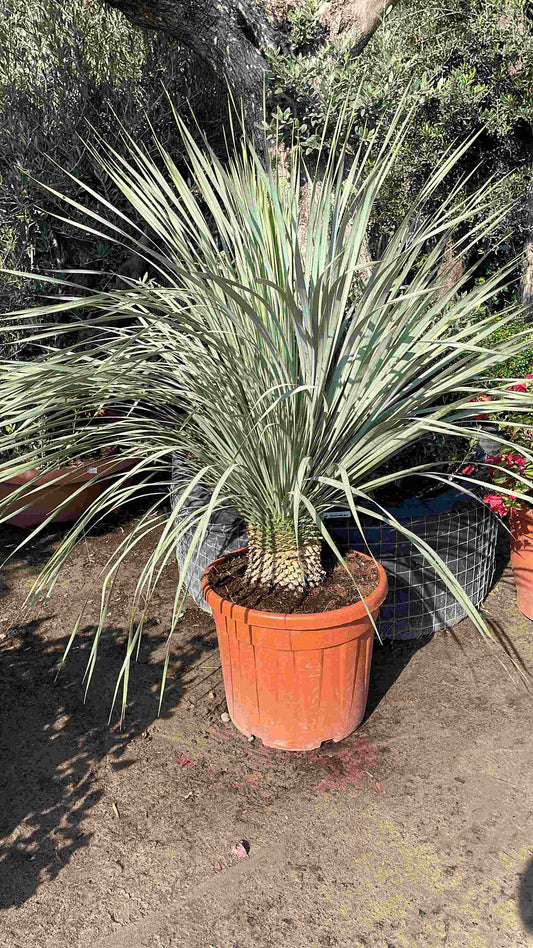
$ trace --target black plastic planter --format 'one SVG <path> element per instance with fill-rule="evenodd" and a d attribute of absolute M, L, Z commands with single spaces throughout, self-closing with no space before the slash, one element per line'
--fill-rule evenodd
<path fill-rule="evenodd" d="M 204 611 L 211 611 L 203 597 L 201 583 L 201 578 L 206 568 L 218 558 L 225 554 L 247 545 L 247 537 L 244 523 L 232 508 L 216 512 L 211 518 L 208 530 L 202 543 L 196 551 L 187 568 L 185 581 L 189 594 Z M 199 484 L 189 495 L 179 513 L 181 519 L 188 517 L 196 510 L 204 506 L 209 501 L 209 492 Z M 194 528 L 186 533 L 177 544 L 177 559 L 181 570 L 194 532 Z M 177 462 L 172 463 L 171 506 L 174 507 L 180 494 L 180 470 Z"/>

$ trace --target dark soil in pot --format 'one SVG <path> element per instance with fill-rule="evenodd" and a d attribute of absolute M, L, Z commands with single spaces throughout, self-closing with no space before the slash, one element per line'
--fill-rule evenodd
<path fill-rule="evenodd" d="M 317 613 L 327 612 L 353 604 L 370 595 L 377 586 L 379 579 L 377 567 L 356 552 L 352 551 L 345 554 L 345 562 L 349 572 L 332 556 L 325 555 L 326 580 L 319 586 L 309 589 L 303 593 L 286 590 L 273 590 L 267 587 L 250 586 L 244 579 L 247 563 L 247 553 L 243 552 L 232 556 L 230 560 L 221 566 L 214 566 L 210 575 L 210 585 L 223 598 L 242 606 L 252 609 L 280 614 Z"/>

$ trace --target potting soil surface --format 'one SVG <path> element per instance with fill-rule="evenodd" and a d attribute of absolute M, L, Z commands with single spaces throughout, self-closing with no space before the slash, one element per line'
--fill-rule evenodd
<path fill-rule="evenodd" d="M 223 563 L 214 567 L 210 574 L 212 587 L 221 597 L 239 605 L 268 612 L 287 614 L 316 613 L 339 609 L 360 601 L 362 597 L 369 596 L 377 587 L 379 580 L 378 570 L 373 561 L 352 550 L 344 556 L 347 569 L 331 556 L 325 558 L 325 577 L 321 585 L 301 592 L 284 589 L 273 591 L 269 588 L 251 587 L 245 577 L 248 561 L 247 553 L 237 553 Z"/>
<path fill-rule="evenodd" d="M 53 527 L 16 556 L 2 573 L 0 643 L 2 745 L 0 755 L 0 947 L 5 948 L 349 948 L 522 948 L 533 941 L 533 721 L 528 669 L 533 668 L 533 625 L 516 611 L 512 577 L 507 566 L 485 606 L 501 646 L 484 643 L 469 621 L 416 642 L 375 644 L 367 717 L 358 731 L 344 741 L 306 754 L 269 750 L 258 741 L 249 742 L 228 722 L 212 618 L 190 604 L 173 640 L 162 717 L 157 717 L 158 694 L 177 570 L 169 563 L 148 610 L 148 628 L 133 673 L 125 728 L 106 724 L 115 682 L 124 655 L 129 602 L 149 541 L 139 545 L 118 580 L 85 704 L 82 677 L 93 639 L 97 594 L 67 664 L 56 680 L 57 667 L 79 607 L 110 553 L 131 525 L 117 520 L 82 542 L 63 572 L 52 597 L 27 614 L 20 607 L 40 567 L 62 535 Z M 25 535 L 17 529 L 0 528 L 1 547 L 7 554 Z"/>

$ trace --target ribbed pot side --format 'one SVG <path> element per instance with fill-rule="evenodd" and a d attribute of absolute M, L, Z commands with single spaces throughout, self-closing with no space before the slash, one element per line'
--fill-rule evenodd
<path fill-rule="evenodd" d="M 511 536 L 511 562 L 517 593 L 517 605 L 520 612 L 533 621 L 533 509 L 513 509 L 510 516 Z"/>
<path fill-rule="evenodd" d="M 375 621 L 388 588 L 385 570 L 378 564 L 379 584 L 366 600 L 343 608 L 323 613 L 286 615 L 248 609 L 221 598 L 209 584 L 209 573 L 212 568 L 243 551 L 237 551 L 216 561 L 202 576 L 204 598 L 212 610 L 216 626 L 229 714 L 236 727 L 247 736 L 253 735 L 260 738 L 266 746 L 297 751 L 311 750 L 327 740 L 339 741 L 348 736 L 362 721 L 367 701 L 374 632 L 367 610 Z"/>

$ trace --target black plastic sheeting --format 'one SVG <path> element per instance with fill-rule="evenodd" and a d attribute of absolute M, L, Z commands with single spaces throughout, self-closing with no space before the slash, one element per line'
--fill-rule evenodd
<path fill-rule="evenodd" d="M 211 518 L 208 530 L 202 543 L 195 552 L 186 570 L 186 584 L 189 594 L 204 611 L 211 612 L 210 608 L 203 598 L 201 584 L 202 574 L 212 562 L 225 554 L 246 546 L 248 542 L 245 525 L 232 508 L 215 512 Z M 210 495 L 207 489 L 198 484 L 187 498 L 179 512 L 179 518 L 184 519 L 208 503 Z M 177 558 L 180 569 L 185 561 L 189 546 L 194 534 L 194 528 L 187 532 L 177 543 Z M 181 491 L 179 466 L 174 461 L 172 470 L 171 507 L 175 507 Z"/>

